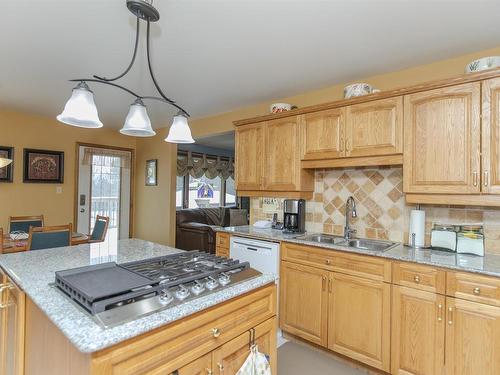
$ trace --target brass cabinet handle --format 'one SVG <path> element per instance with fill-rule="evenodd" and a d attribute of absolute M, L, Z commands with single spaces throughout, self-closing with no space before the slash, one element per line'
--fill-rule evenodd
<path fill-rule="evenodd" d="M 489 175 L 488 171 L 484 171 L 483 178 L 483 183 L 485 187 L 488 186 L 489 182 Z"/>
<path fill-rule="evenodd" d="M 414 277 L 414 281 L 417 283 L 420 283 L 420 279 L 419 275 L 415 275 Z"/>
<path fill-rule="evenodd" d="M 206 369 L 207 375 L 213 375 L 213 373 L 211 369 L 207 368 Z"/>
<path fill-rule="evenodd" d="M 346 152 L 350 152 L 351 150 L 351 142 L 349 138 L 347 139 L 346 140 Z"/>
<path fill-rule="evenodd" d="M 342 136 L 341 135 L 340 140 L 339 151 L 342 152 L 344 151 L 344 137 Z"/>
<path fill-rule="evenodd" d="M 224 368 L 223 364 L 219 363 L 217 363 L 217 366 L 220 372 L 223 372 L 224 370 Z"/>
<path fill-rule="evenodd" d="M 329 279 L 329 293 L 332 293 L 332 279 Z"/>
<path fill-rule="evenodd" d="M 437 319 L 440 323 L 443 319 L 442 314 L 442 308 L 443 308 L 442 304 L 438 304 L 438 319 Z"/>
<path fill-rule="evenodd" d="M 453 307 L 449 307 L 448 310 L 448 324 L 451 325 L 453 324 Z"/>
<path fill-rule="evenodd" d="M 212 335 L 214 338 L 218 338 L 221 334 L 221 332 L 219 328 L 213 328 L 212 331 Z"/>
<path fill-rule="evenodd" d="M 326 276 L 322 276 L 322 291 L 325 291 L 326 289 L 326 278 L 327 280 Z"/>
<path fill-rule="evenodd" d="M 473 185 L 475 188 L 478 184 L 477 177 L 478 177 L 478 173 L 475 171 L 473 171 Z"/>
<path fill-rule="evenodd" d="M 10 290 L 14 289 L 14 285 L 10 283 L 6 283 L 4 284 L 0 284 L 0 301 L 2 300 L 3 291 L 6 290 Z M 6 303 L 2 303 L 0 302 L 0 310 L 10 307 L 10 306 L 14 305 L 14 303 L 9 301 Z"/>
<path fill-rule="evenodd" d="M 473 289 L 473 293 L 476 295 L 480 295 L 481 291 L 482 290 L 478 287 L 476 287 Z"/>

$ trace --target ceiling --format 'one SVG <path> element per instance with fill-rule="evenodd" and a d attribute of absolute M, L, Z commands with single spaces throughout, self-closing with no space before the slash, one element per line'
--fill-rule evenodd
<path fill-rule="evenodd" d="M 496 0 L 269 0 L 157 0 L 153 3 L 161 12 L 161 20 L 152 26 L 153 63 L 157 78 L 166 93 L 197 118 L 372 75 L 392 71 L 498 46 L 500 38 L 500 1 Z M 2 2 L 2 21 L 0 25 L 0 106 L 54 117 L 60 113 L 73 85 L 68 79 L 97 75 L 114 76 L 125 68 L 131 56 L 135 22 L 125 5 L 125 0 L 17 0 Z M 91 84 L 102 122 L 108 127 L 120 127 L 133 100 L 128 94 L 107 86 Z M 144 95 L 155 93 L 148 75 L 142 46 L 135 67 L 122 83 Z M 169 126 L 174 110 L 160 103 L 150 101 L 149 110 L 154 128 Z"/>

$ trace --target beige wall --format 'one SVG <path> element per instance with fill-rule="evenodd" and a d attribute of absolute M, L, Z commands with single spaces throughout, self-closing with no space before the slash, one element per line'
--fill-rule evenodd
<path fill-rule="evenodd" d="M 14 169 L 14 183 L 0 183 L 0 227 L 7 229 L 9 216 L 37 214 L 44 214 L 48 226 L 73 222 L 74 193 L 75 179 L 75 143 L 79 142 L 135 148 L 135 139 L 121 135 L 115 130 L 103 129 L 81 129 L 61 124 L 56 119 L 0 109 L 0 146 L 15 146 Z M 29 148 L 65 151 L 64 184 L 23 184 L 23 148 Z M 62 186 L 62 194 L 56 194 L 56 186 Z"/>
<path fill-rule="evenodd" d="M 176 161 L 177 147 L 164 141 L 167 133 L 167 129 L 163 129 L 153 138 L 137 139 L 137 156 L 136 191 L 135 214 L 135 237 L 144 239 L 167 245 L 175 245 L 175 209 Z M 145 186 L 145 165 L 147 159 L 158 159 L 158 186 Z"/>
<path fill-rule="evenodd" d="M 232 121 L 268 114 L 270 104 L 274 102 L 287 102 L 302 107 L 337 100 L 343 98 L 343 89 L 348 82 L 336 85 L 284 98 L 279 98 L 255 105 L 239 109 L 226 113 L 190 121 L 191 128 L 194 136 L 201 136 L 233 130 Z M 462 74 L 467 63 L 477 58 L 492 55 L 500 55 L 500 46 L 495 48 L 428 64 L 394 72 L 356 79 L 352 82 L 366 82 L 371 84 L 375 87 L 384 90 L 392 89 L 429 81 L 447 78 Z M 398 58 L 395 56 L 387 58 Z"/>

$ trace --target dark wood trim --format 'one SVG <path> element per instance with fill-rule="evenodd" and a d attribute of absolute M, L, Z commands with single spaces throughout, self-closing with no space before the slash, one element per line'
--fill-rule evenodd
<path fill-rule="evenodd" d="M 264 115 L 246 119 L 238 120 L 233 122 L 234 126 L 239 126 L 266 121 L 293 116 L 337 108 L 387 98 L 415 93 L 423 91 L 473 82 L 494 78 L 500 76 L 500 68 L 496 68 L 476 73 L 464 74 L 451 78 L 435 81 L 431 81 L 406 87 L 389 90 L 358 97 L 334 101 L 316 105 L 308 106 L 281 113 Z"/>

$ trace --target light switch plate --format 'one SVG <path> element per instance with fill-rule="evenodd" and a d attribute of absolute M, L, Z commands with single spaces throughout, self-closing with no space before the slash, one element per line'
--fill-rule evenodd
<path fill-rule="evenodd" d="M 268 213 L 272 213 L 280 211 L 281 207 L 280 200 L 279 198 L 263 198 L 262 205 L 263 212 Z"/>
<path fill-rule="evenodd" d="M 60 186 L 57 186 L 56 189 L 56 194 L 62 194 L 63 190 L 64 189 Z"/>

